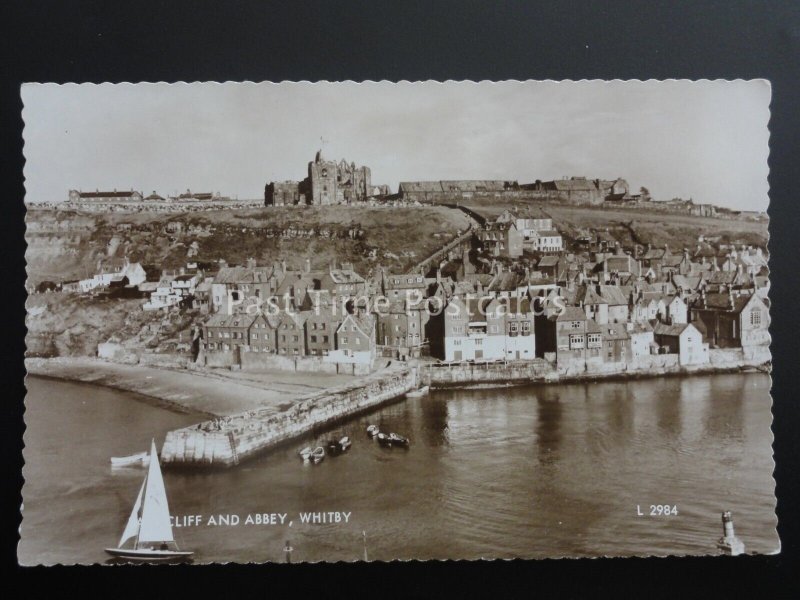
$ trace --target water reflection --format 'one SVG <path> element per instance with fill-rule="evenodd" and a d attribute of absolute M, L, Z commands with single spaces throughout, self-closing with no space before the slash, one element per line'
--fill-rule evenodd
<path fill-rule="evenodd" d="M 563 406 L 557 388 L 551 386 L 552 390 L 537 390 L 539 396 L 537 400 L 537 415 L 536 438 L 538 450 L 539 463 L 546 466 L 555 464 L 559 458 L 559 452 L 562 441 L 561 423 L 563 415 Z"/>

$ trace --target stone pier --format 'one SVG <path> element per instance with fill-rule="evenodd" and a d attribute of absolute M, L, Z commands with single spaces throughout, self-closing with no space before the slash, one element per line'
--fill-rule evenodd
<path fill-rule="evenodd" d="M 220 419 L 211 420 L 192 426 L 168 432 L 159 457 L 163 466 L 231 467 L 246 459 L 286 441 L 300 436 L 318 427 L 375 407 L 404 395 L 418 385 L 416 367 L 404 370 L 378 374 L 365 379 L 359 386 L 327 391 L 298 401 L 286 410 L 277 413 L 269 409 L 255 409 Z"/>

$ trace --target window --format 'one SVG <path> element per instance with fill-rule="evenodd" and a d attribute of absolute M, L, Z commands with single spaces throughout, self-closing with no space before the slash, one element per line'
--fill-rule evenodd
<path fill-rule="evenodd" d="M 292 342 L 297 342 L 299 341 L 299 337 L 296 335 L 292 336 Z"/>
<path fill-rule="evenodd" d="M 310 340 L 312 343 L 316 343 L 317 341 L 317 337 L 315 335 L 311 335 L 313 336 L 310 336 Z"/>
<path fill-rule="evenodd" d="M 581 321 L 573 321 L 570 326 L 571 326 L 572 329 L 580 329 L 581 327 Z"/>
<path fill-rule="evenodd" d="M 513 333 L 517 333 L 519 329 L 519 324 L 516 322 L 511 322 L 510 325 L 510 332 Z"/>
<path fill-rule="evenodd" d="M 347 344 L 348 340 L 349 339 L 345 336 L 341 337 L 341 343 L 343 344 Z"/>
<path fill-rule="evenodd" d="M 587 339 L 587 343 L 589 347 L 600 347 L 602 344 L 601 334 L 593 333 L 595 334 L 588 334 Z"/>
<path fill-rule="evenodd" d="M 355 339 L 355 343 L 356 345 L 360 345 L 360 338 L 356 337 Z"/>
<path fill-rule="evenodd" d="M 323 343 L 328 343 L 328 336 L 323 336 Z"/>
<path fill-rule="evenodd" d="M 482 346 L 482 343 L 483 339 L 481 338 L 476 338 L 475 343 L 476 346 Z"/>
<path fill-rule="evenodd" d="M 570 349 L 579 349 L 584 348 L 585 344 L 585 339 L 584 335 L 580 334 L 574 334 L 569 336 Z"/>
<path fill-rule="evenodd" d="M 252 336 L 253 340 L 258 339 L 258 333 L 253 333 Z"/>
<path fill-rule="evenodd" d="M 761 311 L 757 308 L 755 308 L 750 311 L 750 324 L 757 326 L 761 325 Z"/>

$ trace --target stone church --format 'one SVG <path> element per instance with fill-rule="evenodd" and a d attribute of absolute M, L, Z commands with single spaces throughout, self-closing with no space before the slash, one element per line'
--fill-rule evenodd
<path fill-rule="evenodd" d="M 316 153 L 315 160 L 308 163 L 308 177 L 302 181 L 270 182 L 265 188 L 265 205 L 270 206 L 295 205 L 328 205 L 365 200 L 373 194 L 370 168 L 365 166 L 357 167 L 354 162 L 348 163 L 343 159 L 338 162 L 325 160 L 321 150 Z"/>

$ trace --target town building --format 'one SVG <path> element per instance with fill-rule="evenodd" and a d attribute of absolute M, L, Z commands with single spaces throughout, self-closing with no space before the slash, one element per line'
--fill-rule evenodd
<path fill-rule="evenodd" d="M 367 282 L 362 276 L 355 272 L 351 263 L 343 263 L 339 268 L 332 264 L 327 272 L 320 278 L 319 289 L 340 297 L 364 297 L 367 293 Z"/>
<path fill-rule="evenodd" d="M 378 306 L 375 313 L 376 321 L 376 338 L 379 349 L 383 355 L 403 360 L 420 357 L 427 342 L 427 328 L 431 313 L 426 308 L 428 303 L 422 298 L 418 299 L 410 298 L 401 298 L 391 301 L 388 307 Z"/>
<path fill-rule="evenodd" d="M 475 236 L 484 250 L 494 256 L 500 256 L 508 258 L 517 258 L 523 255 L 523 239 L 522 235 L 517 228 L 515 222 L 503 223 L 499 223 L 495 222 L 475 231 Z"/>
<path fill-rule="evenodd" d="M 456 202 L 463 199 L 486 195 L 494 195 L 506 192 L 520 190 L 517 181 L 503 180 L 440 180 L 436 181 L 411 181 L 399 182 L 398 193 L 402 200 L 412 202 Z"/>
<path fill-rule="evenodd" d="M 533 306 L 529 298 L 454 297 L 448 304 L 442 314 L 444 342 L 443 347 L 443 359 L 449 362 L 506 360 L 532 360 L 536 353 Z"/>
<path fill-rule="evenodd" d="M 679 354 L 679 365 L 690 365 L 707 364 L 709 360 L 709 344 L 703 342 L 703 335 L 692 323 L 675 324 L 671 325 L 666 323 L 656 322 L 653 326 L 654 340 L 665 354 Z"/>
<path fill-rule="evenodd" d="M 711 293 L 701 292 L 690 305 L 690 321 L 694 323 L 701 322 L 706 332 L 706 340 L 714 347 L 724 348 L 733 347 L 744 347 L 770 344 L 769 329 L 770 322 L 769 309 L 765 301 L 756 293 L 734 295 L 730 290 L 726 293 Z"/>
<path fill-rule="evenodd" d="M 112 191 L 103 191 L 97 190 L 93 192 L 85 192 L 78 190 L 69 190 L 68 199 L 71 202 L 141 202 L 143 197 L 142 193 L 132 189 L 125 191 L 119 191 L 115 189 Z"/>
<path fill-rule="evenodd" d="M 336 349 L 329 354 L 326 361 L 347 364 L 355 364 L 370 365 L 376 356 L 375 329 L 374 321 L 370 315 L 363 315 L 347 314 L 341 322 L 335 332 L 336 344 Z"/>

